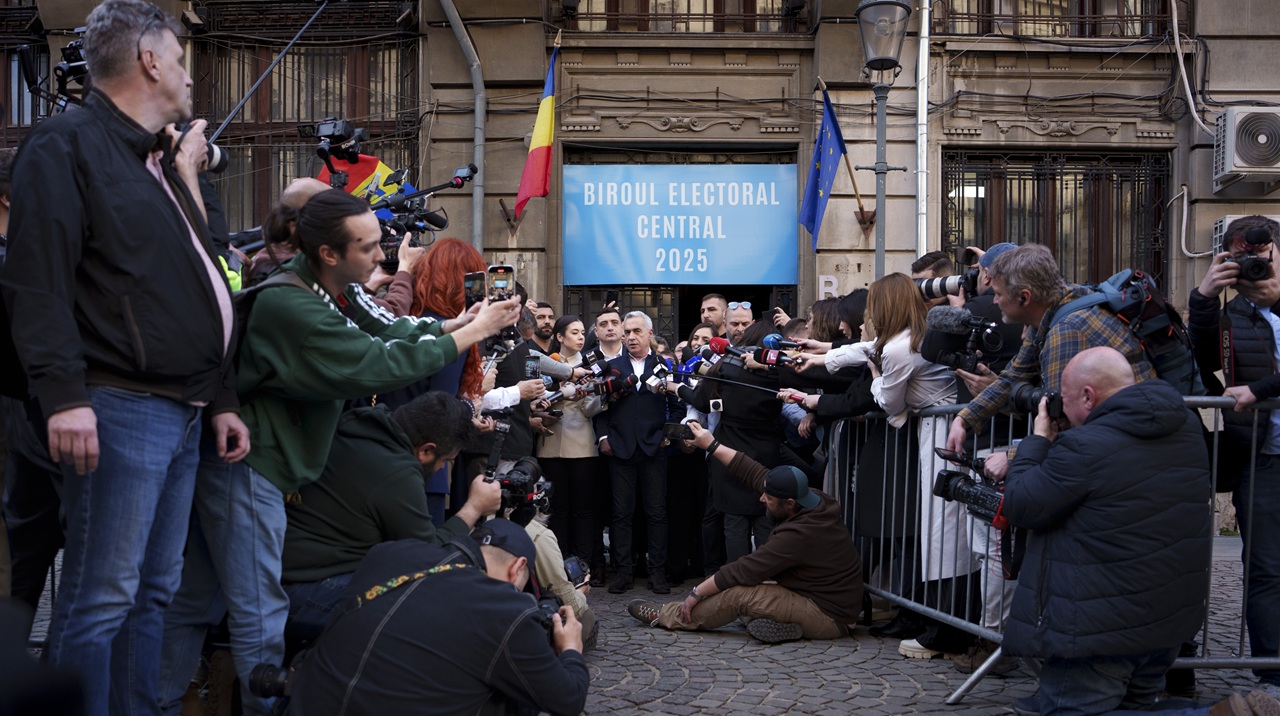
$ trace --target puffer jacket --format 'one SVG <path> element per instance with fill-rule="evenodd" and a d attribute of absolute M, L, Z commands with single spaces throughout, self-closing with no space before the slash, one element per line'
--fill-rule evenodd
<path fill-rule="evenodd" d="M 1220 317 L 1224 311 L 1229 320 L 1232 361 L 1226 372 L 1231 376 L 1227 386 L 1249 385 L 1275 374 L 1277 370 L 1275 359 L 1275 336 L 1268 321 L 1250 301 L 1239 295 L 1228 301 L 1224 310 L 1219 298 L 1204 297 L 1197 289 L 1192 289 L 1189 300 L 1189 328 L 1197 362 L 1209 395 L 1221 395 L 1224 387 L 1213 373 L 1222 368 Z M 1220 449 L 1229 459 L 1220 464 L 1220 469 L 1240 471 L 1249 469 L 1248 455 L 1254 440 L 1254 411 L 1238 412 L 1224 409 L 1222 415 L 1225 431 L 1223 444 Z M 1256 449 L 1260 450 L 1266 441 L 1271 417 L 1271 410 L 1258 408 Z"/>
<path fill-rule="evenodd" d="M 1212 523 L 1210 471 L 1198 417 L 1184 407 L 1181 395 L 1164 381 L 1148 380 L 1121 390 L 1098 406 L 1084 424 L 1061 433 L 1053 444 L 1038 435 L 1022 440 L 1005 483 L 1004 513 L 1011 524 L 1032 530 L 1004 639 L 1005 650 L 1009 655 L 1070 658 L 1143 654 L 1175 646 L 1193 637 L 1203 621 L 1207 595 Z"/>

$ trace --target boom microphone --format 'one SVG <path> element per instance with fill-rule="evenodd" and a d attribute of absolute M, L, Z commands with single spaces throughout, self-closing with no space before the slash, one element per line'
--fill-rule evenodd
<path fill-rule="evenodd" d="M 773 333 L 766 336 L 762 341 L 762 346 L 767 349 L 773 350 L 794 349 L 799 349 L 802 347 L 798 343 L 784 339 L 782 335 L 777 333 Z"/>
<path fill-rule="evenodd" d="M 966 309 L 952 306 L 942 305 L 930 309 L 927 314 L 927 324 L 930 329 L 945 333 L 964 335 L 968 335 L 972 327 L 972 313 Z"/>

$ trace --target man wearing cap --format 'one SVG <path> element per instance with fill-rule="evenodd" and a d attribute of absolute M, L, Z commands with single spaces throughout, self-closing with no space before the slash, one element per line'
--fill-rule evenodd
<path fill-rule="evenodd" d="M 1220 468 L 1219 487 L 1225 478 L 1239 480 L 1233 497 L 1247 556 L 1246 614 L 1253 657 L 1275 658 L 1280 650 L 1280 520 L 1276 509 L 1280 504 L 1280 411 L 1258 409 L 1255 414 L 1244 409 L 1255 401 L 1275 394 L 1265 390 L 1263 381 L 1276 374 L 1276 351 L 1280 341 L 1280 284 L 1273 264 L 1277 257 L 1275 241 L 1280 235 L 1280 223 L 1256 214 L 1231 221 L 1223 235 L 1223 244 L 1198 287 L 1190 291 L 1188 325 L 1197 360 L 1208 394 L 1227 394 L 1237 399 L 1237 411 L 1223 411 L 1224 432 L 1219 453 L 1226 459 Z M 1256 258 L 1267 262 L 1267 278 L 1253 281 L 1243 278 L 1239 259 Z M 1259 669 L 1254 672 L 1273 696 L 1280 697 L 1280 669 Z M 1237 294 L 1224 304 L 1220 296 L 1229 287 Z M 1220 381 L 1214 373 L 1221 368 L 1224 380 Z M 1254 497 L 1251 511 L 1248 495 Z M 1222 360 L 1225 351 L 1231 360 Z"/>
<path fill-rule="evenodd" d="M 694 434 L 693 444 L 728 466 L 729 471 L 758 491 L 775 526 L 766 544 L 722 568 L 690 591 L 684 601 L 663 604 L 642 600 L 631 601 L 627 612 L 646 625 L 681 630 L 705 630 L 718 628 L 740 618 L 752 636 L 769 644 L 800 639 L 833 639 L 849 634 L 848 625 L 856 622 L 862 602 L 861 562 L 848 530 L 841 517 L 841 507 L 833 497 L 811 489 L 803 472 L 791 466 L 768 469 L 741 453 L 723 446 L 697 423 L 687 423 Z"/>
<path fill-rule="evenodd" d="M 521 705 L 556 714 L 578 714 L 584 710 L 590 678 L 582 654 L 582 628 L 570 608 L 562 607 L 557 614 L 546 614 L 524 590 L 537 555 L 533 542 L 523 528 L 506 519 L 494 519 L 442 546 L 411 539 L 384 543 L 372 549 L 353 577 L 343 607 L 300 666 L 294 678 L 288 714 L 343 713 L 352 716 L 397 713 L 432 714 L 504 714 Z"/>

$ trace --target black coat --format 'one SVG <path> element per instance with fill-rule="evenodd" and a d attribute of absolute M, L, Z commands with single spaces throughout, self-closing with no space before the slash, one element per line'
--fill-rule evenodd
<path fill-rule="evenodd" d="M 783 438 L 779 426 L 782 404 L 775 396 L 779 388 L 777 375 L 748 370 L 738 360 L 725 358 L 713 368 L 712 377 L 736 381 L 768 389 L 764 390 L 711 380 L 702 381 L 695 392 L 692 404 L 702 412 L 710 412 L 710 399 L 717 397 L 723 401 L 723 410 L 713 436 L 727 447 L 737 450 L 770 469 L 784 464 L 781 448 Z M 713 459 L 709 464 L 709 496 L 714 509 L 727 514 L 757 516 L 764 515 L 764 505 L 759 501 L 760 495 L 729 473 L 726 467 Z"/>
<path fill-rule="evenodd" d="M 1071 658 L 1144 654 L 1176 646 L 1196 635 L 1204 619 L 1211 554 L 1212 485 L 1198 416 L 1184 407 L 1182 396 L 1164 381 L 1148 380 L 1120 391 L 1097 407 L 1084 424 L 1061 433 L 1053 443 L 1035 435 L 1022 441 L 1008 472 L 1003 509 L 1010 523 L 1032 530 L 1005 634 L 1004 646 L 1008 655 Z"/>
<path fill-rule="evenodd" d="M 608 437 L 610 447 L 614 456 L 627 461 L 638 454 L 650 457 L 660 456 L 664 425 L 668 417 L 668 399 L 664 394 L 652 392 L 643 382 L 651 376 L 659 358 L 652 352 L 646 357 L 643 373 L 635 390 L 621 395 L 611 402 L 607 410 L 596 416 L 594 422 L 597 437 Z M 629 355 L 625 352 L 607 363 L 609 373 L 626 377 L 634 374 Z"/>

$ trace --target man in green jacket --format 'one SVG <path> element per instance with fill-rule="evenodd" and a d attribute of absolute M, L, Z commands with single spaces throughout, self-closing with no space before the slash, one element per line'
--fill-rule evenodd
<path fill-rule="evenodd" d="M 299 489 L 300 503 L 287 509 L 288 525 L 284 543 L 283 582 L 290 601 L 288 635 L 304 639 L 317 638 L 362 559 L 378 543 L 411 538 L 439 545 L 466 534 L 484 517 L 495 514 L 501 506 L 501 489 L 497 482 L 485 482 L 482 474 L 473 481 L 465 504 L 438 528 L 432 524 L 423 479 L 456 458 L 462 446 L 470 442 L 477 432 L 471 421 L 471 410 L 458 398 L 438 390 L 421 395 L 393 412 L 382 405 L 349 410 L 341 418 L 321 478 Z"/>
<path fill-rule="evenodd" d="M 862 583 L 860 558 L 835 498 L 810 488 L 803 471 L 787 465 L 770 470 L 740 452 L 724 447 L 696 422 L 687 423 L 695 437 L 690 442 L 727 466 L 730 472 L 757 491 L 775 525 L 765 545 L 730 563 L 690 590 L 684 601 L 664 604 L 643 600 L 632 600 L 627 611 L 643 624 L 678 630 L 711 630 L 741 618 L 752 636 L 767 643 L 806 639 L 833 639 L 849 634 L 848 625 L 856 622 L 861 607 Z"/>
<path fill-rule="evenodd" d="M 517 300 L 480 304 L 465 315 L 444 322 L 406 317 L 397 319 L 376 305 L 360 288 L 382 259 L 380 225 L 365 201 L 337 189 L 315 194 L 298 212 L 292 241 L 299 253 L 283 265 L 308 288 L 282 286 L 259 291 L 250 311 L 238 353 L 238 391 L 254 448 L 243 464 L 228 465 L 203 454 L 197 479 L 194 511 L 181 587 L 166 615 L 160 694 L 164 713 L 176 714 L 195 668 L 207 628 L 228 614 L 233 661 L 242 685 L 257 663 L 282 663 L 288 598 L 280 582 L 287 502 L 296 501 L 298 489 L 320 477 L 345 400 L 396 389 L 439 371 L 472 345 L 514 323 L 520 309 Z M 266 714 L 272 704 L 241 689 L 244 714 Z"/>

